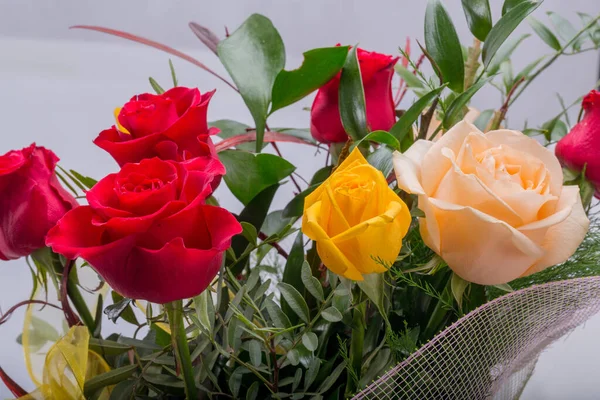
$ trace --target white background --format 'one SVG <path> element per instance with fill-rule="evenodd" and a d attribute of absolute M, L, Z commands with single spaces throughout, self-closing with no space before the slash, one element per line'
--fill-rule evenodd
<path fill-rule="evenodd" d="M 302 52 L 315 47 L 358 43 L 365 49 L 394 54 L 407 36 L 422 39 L 425 1 L 407 0 L 317 0 L 287 1 L 266 0 L 178 1 L 140 0 L 116 1 L 0 0 L 0 139 L 0 153 L 26 146 L 34 141 L 55 151 L 64 166 L 96 178 L 115 171 L 117 166 L 107 154 L 91 143 L 98 133 L 113 124 L 112 110 L 137 93 L 151 91 L 146 78 L 152 76 L 165 87 L 169 86 L 168 56 L 155 50 L 96 33 L 67 29 L 74 24 L 102 25 L 135 33 L 183 50 L 223 74 L 223 69 L 214 55 L 205 50 L 186 25 L 191 20 L 210 27 L 222 38 L 225 25 L 232 31 L 251 13 L 258 12 L 270 16 L 286 43 L 288 69 L 299 66 Z M 597 382 L 600 369 L 600 316 L 551 347 L 542 357 L 522 399 L 600 399 Z M 534 82 L 509 112 L 508 126 L 519 130 L 527 120 L 531 127 L 539 125 L 561 111 L 555 93 L 559 92 L 568 103 L 592 89 L 598 74 L 598 53 L 590 52 L 576 57 L 564 57 Z M 227 118 L 249 123 L 251 119 L 240 98 L 229 88 L 205 72 L 181 60 L 173 59 L 182 86 L 198 86 L 202 92 L 217 88 L 209 109 L 209 120 Z M 17 312 L 10 321 L 0 327 L 0 366 L 27 390 L 31 388 L 23 363 L 21 347 L 14 340 L 21 331 L 23 312 Z M 5 310 L 26 297 L 31 288 L 30 273 L 22 260 L 0 263 L 0 309 Z M 595 15 L 600 12 L 598 0 L 546 0 L 534 15 L 546 22 L 545 11 L 555 10 L 579 25 L 576 10 Z M 316 155 L 313 148 L 283 145 L 282 151 L 307 179 L 323 164 L 323 154 Z M 308 127 L 310 115 L 301 108 L 311 105 L 309 98 L 287 110 L 277 111 L 269 121 L 272 126 Z M 551 51 L 534 35 L 525 41 L 514 55 L 515 70 L 519 70 L 538 57 Z M 471 38 L 458 0 L 445 0 L 464 45 L 470 44 Z M 473 105 L 479 109 L 496 108 L 501 104 L 498 92 L 491 88 L 476 96 Z M 239 211 L 240 205 L 223 186 L 217 194 L 221 203 L 233 211 Z M 282 208 L 293 195 L 289 186 L 276 198 L 276 207 Z M 499 17 L 502 0 L 491 0 L 494 19 Z M 0 383 L 0 398 L 10 397 L 10 393 Z M 118 329 L 106 320 L 106 332 Z M 526 25 L 518 31 L 531 31 Z"/>

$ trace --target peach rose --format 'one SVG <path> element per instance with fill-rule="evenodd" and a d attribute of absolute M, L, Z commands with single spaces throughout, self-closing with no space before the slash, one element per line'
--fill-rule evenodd
<path fill-rule="evenodd" d="M 445 260 L 451 269 L 465 280 L 484 285 L 501 284 L 542 270 L 565 261 L 574 253 L 588 230 L 589 222 L 581 203 L 578 186 L 563 186 L 562 168 L 554 154 L 534 140 L 517 131 L 497 130 L 484 134 L 468 121 L 461 121 L 434 143 L 419 139 L 405 154 L 394 152 L 394 166 L 399 187 L 410 193 L 417 194 L 419 207 L 426 215 L 420 219 L 420 230 L 425 243 Z"/>

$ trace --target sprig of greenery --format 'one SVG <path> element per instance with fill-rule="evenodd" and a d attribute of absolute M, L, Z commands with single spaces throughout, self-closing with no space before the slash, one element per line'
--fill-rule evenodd
<path fill-rule="evenodd" d="M 347 371 L 349 375 L 352 379 L 356 387 L 360 386 L 359 385 L 359 378 L 356 372 L 352 366 L 352 363 L 349 356 L 348 351 L 347 340 L 343 339 L 338 335 L 337 337 L 339 348 L 338 352 L 339 354 L 345 362 Z"/>

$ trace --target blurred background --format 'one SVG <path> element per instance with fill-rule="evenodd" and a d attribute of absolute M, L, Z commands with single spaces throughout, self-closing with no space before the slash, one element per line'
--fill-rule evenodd
<path fill-rule="evenodd" d="M 152 91 L 147 81 L 150 75 L 166 88 L 170 86 L 169 55 L 144 46 L 98 33 L 68 28 L 75 24 L 98 25 L 122 30 L 158 41 L 188 53 L 221 74 L 227 75 L 215 55 L 206 49 L 188 28 L 188 22 L 194 21 L 209 28 L 223 38 L 226 26 L 232 32 L 252 13 L 261 13 L 272 19 L 286 45 L 287 69 L 297 68 L 302 60 L 302 52 L 317 47 L 358 43 L 363 49 L 398 55 L 398 46 L 404 46 L 407 37 L 413 39 L 413 54 L 419 54 L 414 39 L 422 40 L 426 1 L 404 0 L 228 0 L 217 2 L 182 0 L 103 0 L 1 0 L 0 5 L 0 86 L 4 94 L 0 100 L 0 154 L 27 146 L 34 141 L 53 150 L 61 159 L 61 165 L 97 179 L 117 170 L 116 162 L 91 142 L 99 132 L 114 123 L 113 110 L 135 94 Z M 597 373 L 600 369 L 600 315 L 555 343 L 542 356 L 521 399 L 598 399 L 600 395 Z M 599 55 L 594 51 L 575 56 L 562 57 L 530 86 L 509 111 L 507 125 L 513 129 L 538 126 L 560 112 L 559 93 L 568 105 L 593 88 L 598 78 Z M 250 124 L 252 120 L 241 99 L 234 91 L 204 71 L 182 60 L 172 58 L 181 85 L 199 87 L 202 92 L 217 88 L 209 109 L 209 120 L 231 119 Z M 25 389 L 33 389 L 24 366 L 21 346 L 15 341 L 22 329 L 23 312 L 21 308 L 0 330 L 0 366 Z M 6 310 L 27 297 L 31 290 L 31 275 L 23 260 L 0 263 L 0 310 Z M 600 2 L 596 0 L 546 0 L 533 16 L 548 24 L 547 11 L 554 11 L 579 25 L 578 11 L 594 15 L 600 14 Z M 308 177 L 323 165 L 325 156 L 312 148 L 295 145 L 280 145 L 283 155 L 294 164 L 301 175 Z M 309 113 L 302 109 L 311 105 L 310 97 L 287 109 L 276 112 L 268 122 L 273 126 L 305 128 L 309 126 Z M 553 51 L 533 34 L 523 42 L 513 55 L 513 64 L 516 71 L 541 56 Z M 459 0 L 445 0 L 463 45 L 470 45 L 472 40 Z M 492 88 L 479 92 L 471 104 L 478 109 L 498 108 L 501 104 L 500 94 Z M 222 205 L 236 213 L 242 207 L 223 184 L 216 194 Z M 281 209 L 293 195 L 290 186 L 287 192 L 280 190 L 274 206 Z M 490 0 L 494 21 L 499 18 L 503 0 Z M 107 320 L 104 325 L 106 333 L 122 329 Z M 0 382 L 0 398 L 10 398 L 10 393 Z M 525 23 L 513 35 L 532 31 Z M 407 96 L 400 107 L 407 108 L 413 100 Z M 579 108 L 573 107 L 572 120 L 576 119 Z"/>

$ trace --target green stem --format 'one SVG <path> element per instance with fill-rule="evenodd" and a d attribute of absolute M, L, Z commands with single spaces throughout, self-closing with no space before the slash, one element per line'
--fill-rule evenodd
<path fill-rule="evenodd" d="M 525 83 L 521 88 L 514 96 L 510 102 L 509 106 L 513 104 L 516 100 L 535 78 L 538 76 L 556 60 L 560 56 L 564 54 L 566 49 L 567 49 L 583 34 L 590 28 L 596 24 L 599 19 L 600 21 L 600 15 L 599 17 L 594 18 L 590 23 L 580 30 L 575 36 L 553 55 L 554 56 L 550 59 L 533 74 Z"/>
<path fill-rule="evenodd" d="M 181 300 L 178 300 L 164 305 L 168 318 L 171 332 L 172 344 L 178 366 L 183 376 L 185 387 L 186 399 L 190 400 L 194 400 L 198 399 L 198 394 L 194 379 L 194 375 L 188 343 L 184 325 L 183 310 L 183 304 Z"/>
<path fill-rule="evenodd" d="M 353 311 L 353 320 L 350 347 L 350 358 L 351 364 L 349 367 L 354 371 L 354 375 L 352 375 L 349 370 L 348 374 L 346 388 L 346 395 L 350 396 L 358 390 L 359 386 L 359 382 L 354 380 L 360 378 L 363 355 L 364 340 L 366 328 L 365 324 L 366 302 L 362 302 L 355 307 Z"/>
<path fill-rule="evenodd" d="M 77 287 L 77 283 L 70 273 L 68 280 L 67 293 L 69 298 L 73 304 L 82 321 L 89 330 L 91 335 L 94 335 L 95 331 L 96 324 L 92 315 L 88 308 L 86 303 L 81 293 Z"/>

